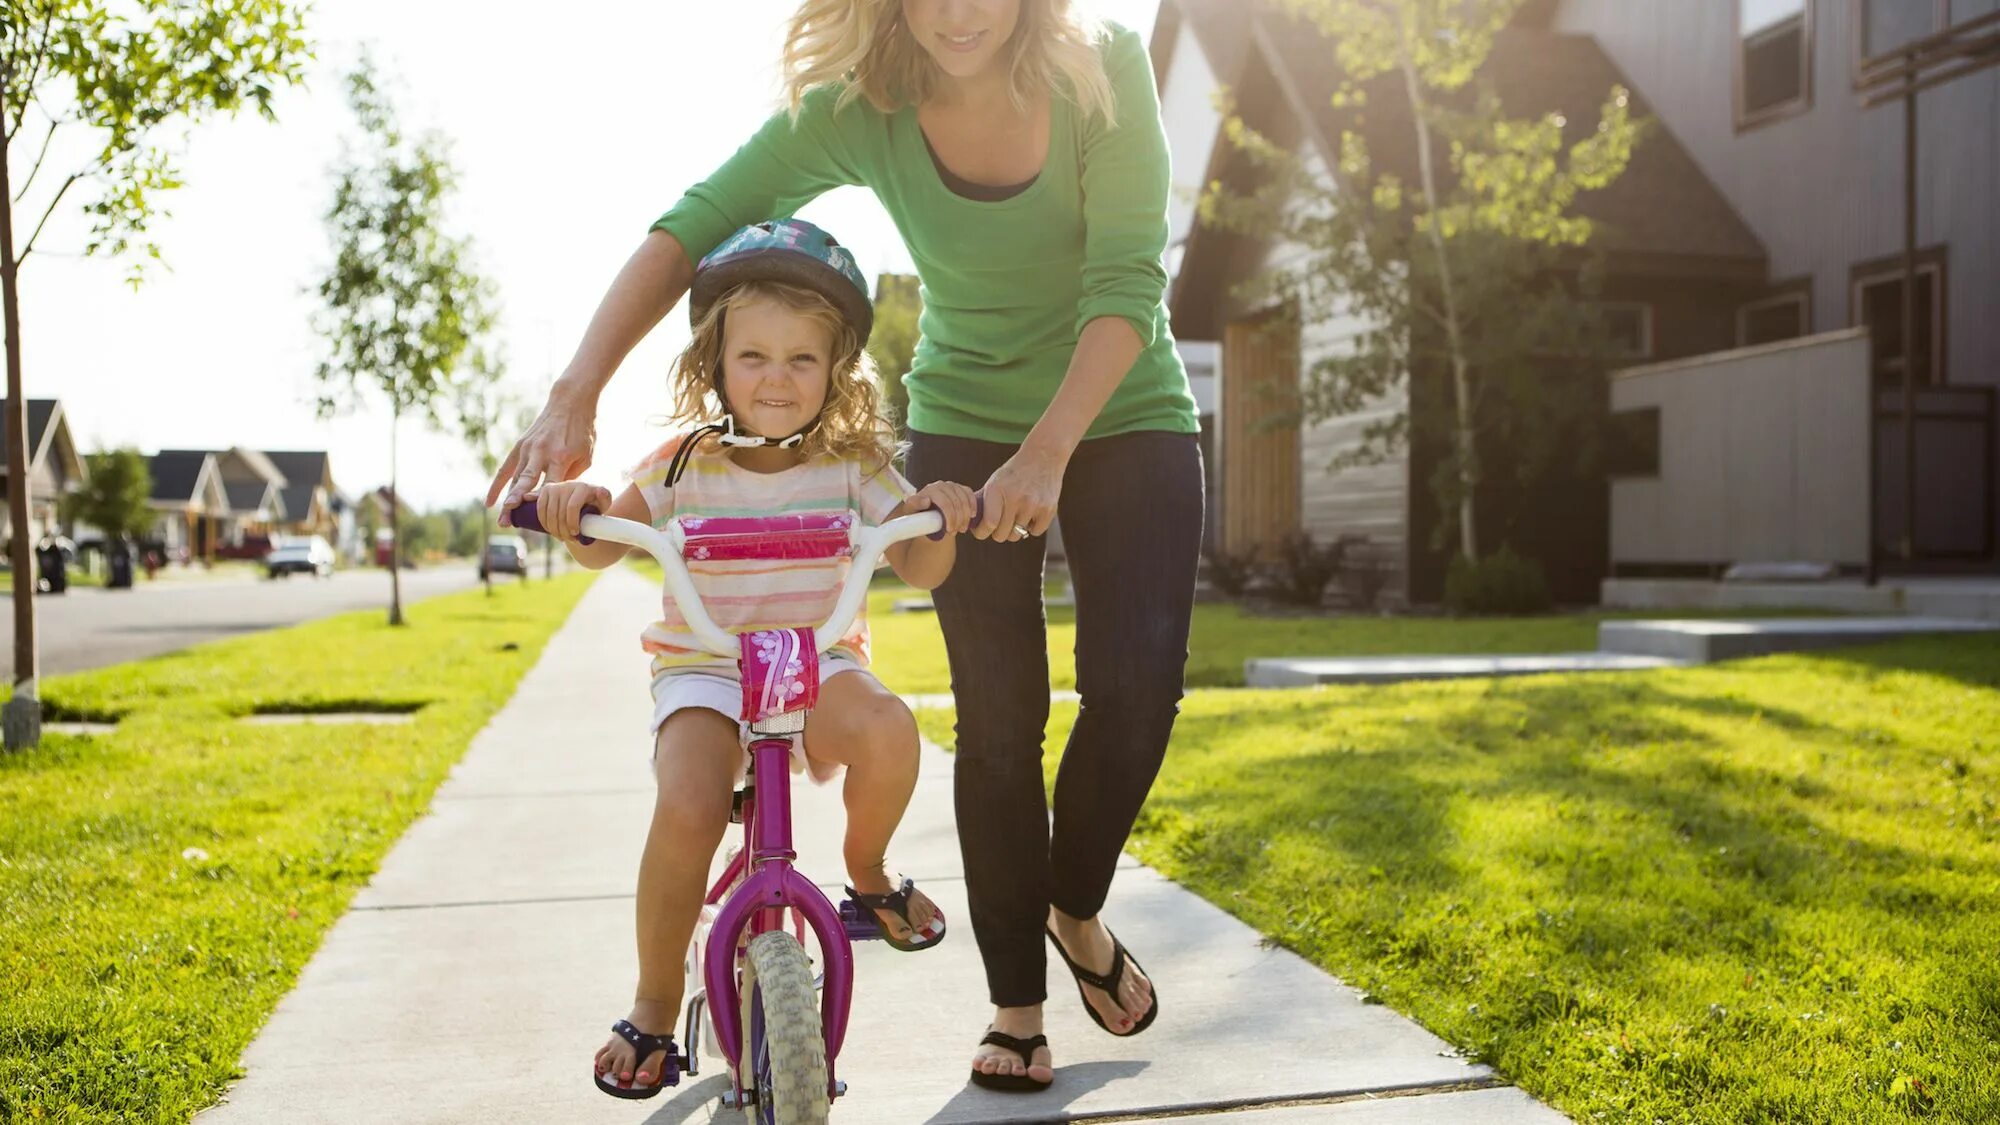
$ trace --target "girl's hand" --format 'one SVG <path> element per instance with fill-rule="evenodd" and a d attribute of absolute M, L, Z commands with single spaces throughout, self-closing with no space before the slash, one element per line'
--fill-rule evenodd
<path fill-rule="evenodd" d="M 593 507 L 600 513 L 610 512 L 613 502 L 612 495 L 606 488 L 585 482 L 556 482 L 543 485 L 540 489 L 528 492 L 522 499 L 536 501 L 538 518 L 547 532 L 567 543 L 574 543 L 580 533 L 580 522 L 585 506 Z"/>
<path fill-rule="evenodd" d="M 985 518 L 971 533 L 977 538 L 1007 543 L 1045 534 L 1055 519 L 1067 458 L 1035 445 L 1024 445 L 990 477 L 982 490 L 985 502 Z"/>
<path fill-rule="evenodd" d="M 969 529 L 977 504 L 977 496 L 969 487 L 955 482 L 938 481 L 924 487 L 905 501 L 906 510 L 913 513 L 935 508 L 944 516 L 945 532 L 951 535 L 961 534 Z"/>
<path fill-rule="evenodd" d="M 594 396 L 568 393 L 560 381 L 551 390 L 549 399 L 528 431 L 507 454 L 488 490 L 487 501 L 489 508 L 499 501 L 501 525 L 508 526 L 507 511 L 518 505 L 534 486 L 545 478 L 551 482 L 571 480 L 592 464 L 596 403 Z"/>

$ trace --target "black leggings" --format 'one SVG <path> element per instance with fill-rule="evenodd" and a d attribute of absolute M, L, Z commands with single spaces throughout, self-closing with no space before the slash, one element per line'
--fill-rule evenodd
<path fill-rule="evenodd" d="M 1050 904 L 1077 918 L 1093 918 L 1105 902 L 1119 854 L 1157 773 L 1179 708 L 1203 521 L 1204 478 L 1199 447 L 1194 435 L 1144 431 L 1085 441 L 1070 458 L 1058 512 L 1076 598 L 1076 666 L 1081 708 L 1058 771 L 1051 828 L 1041 762 L 1050 691 L 1042 587 L 1045 540 L 1035 537 L 1007 544 L 961 537 L 955 568 L 933 597 L 948 653 L 956 710 L 955 804 L 972 921 L 994 1005 L 1025 1007 L 1045 1000 L 1044 924 Z M 916 485 L 950 479 L 978 489 L 1018 449 L 1010 444 L 914 433 L 906 467 Z"/>

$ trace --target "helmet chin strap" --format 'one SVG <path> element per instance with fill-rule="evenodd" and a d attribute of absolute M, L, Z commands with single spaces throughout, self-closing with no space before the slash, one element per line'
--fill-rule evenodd
<path fill-rule="evenodd" d="M 760 435 L 737 432 L 733 414 L 725 413 L 721 431 L 717 433 L 718 441 L 728 446 L 744 448 L 757 448 L 773 445 L 786 449 L 797 447 L 807 433 L 817 425 L 817 417 L 796 433 L 781 439 L 773 439 Z"/>

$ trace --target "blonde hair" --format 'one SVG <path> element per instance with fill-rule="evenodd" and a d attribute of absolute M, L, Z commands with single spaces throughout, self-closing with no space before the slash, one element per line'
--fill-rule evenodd
<path fill-rule="evenodd" d="M 842 83 L 836 111 L 862 96 L 883 113 L 924 102 L 934 91 L 939 76 L 935 63 L 908 31 L 900 0 L 805 0 L 791 19 L 783 54 L 786 100 L 795 119 L 807 91 L 823 85 Z M 1101 115 L 1107 125 L 1115 123 L 1115 97 L 1098 48 L 1103 25 L 1075 11 L 1071 0 L 1020 0 L 1022 14 L 1004 51 L 1014 105 L 1026 109 L 1039 89 L 1070 98 L 1088 115 Z"/>
<path fill-rule="evenodd" d="M 774 302 L 791 312 L 807 317 L 827 328 L 832 342 L 826 398 L 817 423 L 803 438 L 798 450 L 807 459 L 823 455 L 859 461 L 873 471 L 891 463 L 897 451 L 896 434 L 883 414 L 877 372 L 855 328 L 827 298 L 809 289 L 777 281 L 749 281 L 723 294 L 694 326 L 692 339 L 673 364 L 669 378 L 674 423 L 690 425 L 712 424 L 728 412 L 722 396 L 726 315 L 730 311 L 761 300 Z M 703 443 L 719 446 L 719 439 L 710 434 Z"/>

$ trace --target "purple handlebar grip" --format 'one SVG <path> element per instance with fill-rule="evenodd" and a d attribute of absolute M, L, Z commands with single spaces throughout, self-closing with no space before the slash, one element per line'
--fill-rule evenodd
<path fill-rule="evenodd" d="M 983 518 L 984 505 L 983 494 L 975 494 L 975 514 L 972 521 L 973 526 L 979 524 Z M 932 541 L 942 541 L 947 534 L 942 528 L 939 532 L 929 534 L 926 538 Z"/>
<path fill-rule="evenodd" d="M 518 529 L 530 530 L 548 534 L 541 522 L 535 500 L 525 498 L 520 504 L 507 512 L 510 525 Z M 596 542 L 595 538 L 579 534 L 576 540 L 577 545 L 587 546 Z M 581 512 L 584 516 L 601 514 L 595 506 L 586 505 Z"/>

